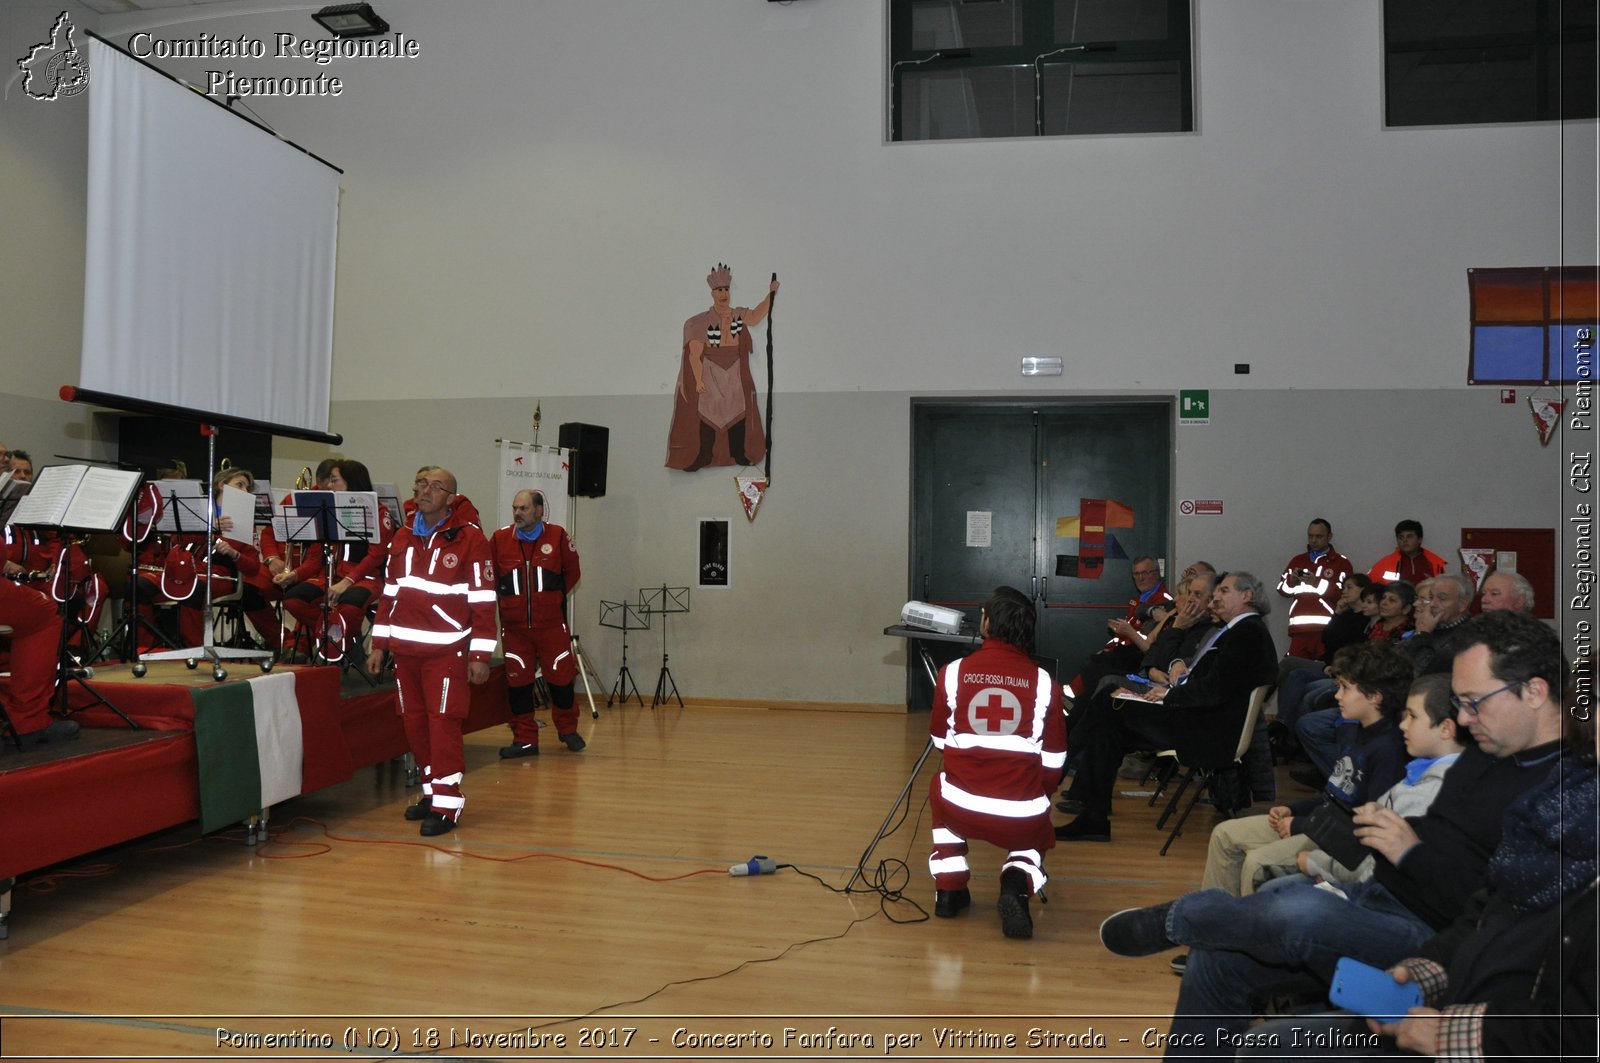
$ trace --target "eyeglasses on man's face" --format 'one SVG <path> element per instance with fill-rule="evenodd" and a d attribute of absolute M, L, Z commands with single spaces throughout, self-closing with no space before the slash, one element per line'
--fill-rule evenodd
<path fill-rule="evenodd" d="M 1513 682 L 1482 695 L 1474 696 L 1452 694 L 1450 701 L 1456 711 L 1474 717 L 1480 715 L 1480 706 L 1489 699 L 1502 693 L 1515 690 L 1523 686 L 1524 682 Z"/>

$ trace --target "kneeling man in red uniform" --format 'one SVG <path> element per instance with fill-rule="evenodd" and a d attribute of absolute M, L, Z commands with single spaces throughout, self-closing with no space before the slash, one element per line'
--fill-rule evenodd
<path fill-rule="evenodd" d="M 936 916 L 953 918 L 970 905 L 968 841 L 983 840 L 1009 851 L 1000 878 L 998 909 L 1005 936 L 1020 938 L 1032 937 L 1029 897 L 1044 886 L 1043 853 L 1054 846 L 1050 797 L 1062 778 L 1066 756 L 1066 730 L 1060 690 L 1050 673 L 1030 659 L 1036 620 L 1033 603 L 1012 587 L 999 587 L 985 603 L 980 632 L 985 641 L 976 653 L 947 665 L 940 673 L 930 720 L 931 739 L 943 753 L 943 770 L 932 780 L 930 795 L 933 836 L 929 867 L 936 884 Z"/>
<path fill-rule="evenodd" d="M 457 825 L 464 803 L 461 786 L 464 772 L 463 725 L 471 704 L 468 683 L 485 684 L 496 643 L 494 574 L 487 541 L 468 515 L 475 512 L 465 498 L 456 495 L 457 479 L 447 470 L 434 466 L 418 476 L 417 510 L 410 523 L 398 530 L 390 544 L 382 596 L 372 634 L 368 672 L 380 673 L 385 649 L 394 655 L 400 712 L 411 751 L 422 773 L 423 799 L 406 809 L 407 820 L 421 820 L 421 835 L 445 834 Z"/>

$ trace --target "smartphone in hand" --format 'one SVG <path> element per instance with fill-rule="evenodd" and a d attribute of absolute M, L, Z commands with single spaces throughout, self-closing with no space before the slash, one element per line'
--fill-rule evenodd
<path fill-rule="evenodd" d="M 1361 962 L 1350 957 L 1343 957 L 1336 963 L 1329 1000 L 1336 1005 L 1382 1023 L 1393 1023 L 1405 1018 L 1410 1008 L 1422 1006 L 1423 1000 L 1421 988 L 1414 983 L 1398 983 L 1388 971 Z"/>

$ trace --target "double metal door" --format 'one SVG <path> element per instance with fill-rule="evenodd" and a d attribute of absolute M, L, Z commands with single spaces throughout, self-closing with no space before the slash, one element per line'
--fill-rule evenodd
<path fill-rule="evenodd" d="M 1146 554 L 1167 559 L 1171 526 L 1172 407 L 1170 402 L 952 404 L 929 401 L 913 404 L 912 598 L 963 609 L 975 631 L 981 605 L 996 585 L 1011 585 L 1032 598 L 1038 613 L 1035 654 L 1057 660 L 1059 679 L 1069 680 L 1085 656 L 1106 642 L 1106 620 L 1121 614 L 1134 592 L 1130 572 L 1133 558 Z M 918 709 L 928 704 L 927 680 L 911 670 L 910 704 Z"/>

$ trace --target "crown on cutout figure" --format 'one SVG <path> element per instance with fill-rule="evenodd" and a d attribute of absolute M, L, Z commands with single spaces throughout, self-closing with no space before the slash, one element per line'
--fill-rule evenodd
<path fill-rule="evenodd" d="M 715 269 L 708 274 L 707 283 L 710 288 L 726 288 L 731 287 L 731 269 L 725 264 L 719 263 Z"/>

